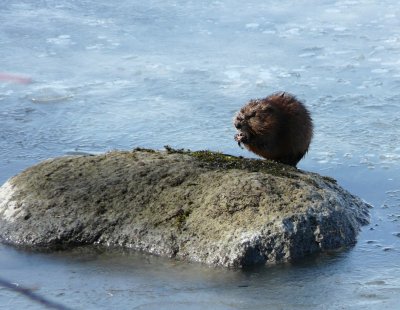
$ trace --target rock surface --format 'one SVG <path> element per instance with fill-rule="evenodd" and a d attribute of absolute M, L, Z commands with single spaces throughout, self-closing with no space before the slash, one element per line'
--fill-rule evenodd
<path fill-rule="evenodd" d="M 336 184 L 335 180 L 280 164 L 263 160 L 245 159 L 206 151 L 200 152 L 177 151 L 169 149 L 165 152 L 137 149 L 131 152 L 114 152 L 93 156 L 70 156 L 48 160 L 30 168 L 7 181 L 0 189 L 0 238 L 4 243 L 50 249 L 86 244 L 96 244 L 127 247 L 150 253 L 214 265 L 238 267 L 261 263 L 276 263 L 300 258 L 310 254 L 349 246 L 354 244 L 361 225 L 368 223 L 368 205 Z"/>

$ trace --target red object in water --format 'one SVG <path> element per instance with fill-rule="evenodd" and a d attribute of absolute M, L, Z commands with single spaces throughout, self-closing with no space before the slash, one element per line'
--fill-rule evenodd
<path fill-rule="evenodd" d="M 13 74 L 5 73 L 0 72 L 0 81 L 15 83 L 22 84 L 28 84 L 32 82 L 32 80 L 31 78 Z"/>

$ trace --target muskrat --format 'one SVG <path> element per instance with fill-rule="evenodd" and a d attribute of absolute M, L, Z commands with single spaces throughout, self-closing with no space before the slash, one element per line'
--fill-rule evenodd
<path fill-rule="evenodd" d="M 313 135 L 313 124 L 310 114 L 304 105 L 292 95 L 285 92 L 279 92 L 271 95 L 263 99 L 250 100 L 246 105 L 241 108 L 234 118 L 234 125 L 239 132 L 233 137 L 240 147 L 242 143 L 249 150 L 262 157 L 289 165 L 294 166 L 294 168 L 307 152 Z"/>

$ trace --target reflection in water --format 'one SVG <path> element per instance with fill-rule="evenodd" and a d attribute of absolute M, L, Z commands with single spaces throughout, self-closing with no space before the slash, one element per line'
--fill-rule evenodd
<path fill-rule="evenodd" d="M 139 146 L 160 149 L 166 144 L 177 148 L 210 149 L 241 156 L 253 156 L 238 147 L 233 140 L 232 116 L 248 99 L 263 97 L 275 91 L 284 90 L 298 95 L 312 112 L 315 124 L 315 136 L 310 151 L 298 167 L 337 178 L 340 184 L 374 205 L 371 224 L 363 230 L 355 247 L 339 253 L 322 255 L 291 264 L 255 268 L 241 271 L 217 269 L 128 252 L 109 252 L 102 249 L 85 248 L 50 254 L 19 251 L 4 246 L 0 247 L 0 275 L 67 306 L 84 309 L 113 308 L 160 309 L 252 309 L 329 308 L 364 309 L 399 308 L 400 268 L 398 261 L 400 242 L 400 137 L 399 88 L 400 84 L 398 23 L 400 12 L 396 1 L 314 1 L 294 3 L 290 1 L 216 1 L 208 2 L 151 0 L 146 2 L 123 0 L 117 4 L 106 1 L 7 1 L 0 4 L 0 18 L 2 22 L 0 61 L 0 130 L 0 183 L 19 171 L 46 158 L 68 154 L 102 152 L 112 149 L 131 149 Z M 30 302 L 0 287 L 0 304 L 10 308 L 25 308 Z"/>
<path fill-rule="evenodd" d="M 353 250 L 324 254 L 294 263 L 267 267 L 260 266 L 241 270 L 231 270 L 181 262 L 133 252 L 117 250 L 112 251 L 94 247 L 83 247 L 72 250 L 48 254 L 18 252 L 7 248 L 7 257 L 1 256 L 1 261 L 8 260 L 13 256 L 17 257 L 21 268 L 6 272 L 23 283 L 27 283 L 27 274 L 34 274 L 35 281 L 29 280 L 34 290 L 51 298 L 67 302 L 67 306 L 75 306 L 94 309 L 111 304 L 115 307 L 125 307 L 133 304 L 140 309 L 160 307 L 168 309 L 175 307 L 197 309 L 202 306 L 209 306 L 215 309 L 229 309 L 268 308 L 277 309 L 282 308 L 355 307 L 366 304 L 370 305 L 380 300 L 389 300 L 396 297 L 400 291 L 398 278 L 376 266 L 374 272 L 358 262 Z M 6 296 L 13 295 L 6 292 Z"/>

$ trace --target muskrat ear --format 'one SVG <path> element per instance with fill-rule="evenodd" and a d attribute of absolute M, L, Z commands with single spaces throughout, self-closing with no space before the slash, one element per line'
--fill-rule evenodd
<path fill-rule="evenodd" d="M 287 95 L 286 94 L 285 92 L 282 92 L 279 97 L 283 98 Z"/>

